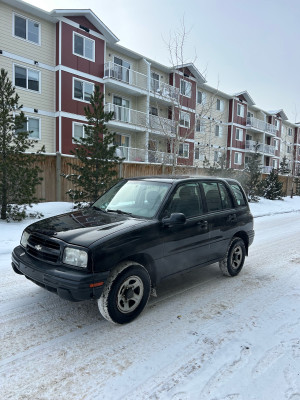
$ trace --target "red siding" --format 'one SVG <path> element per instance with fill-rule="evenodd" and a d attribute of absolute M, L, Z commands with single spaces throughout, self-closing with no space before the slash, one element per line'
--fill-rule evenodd
<path fill-rule="evenodd" d="M 180 96 L 180 101 L 182 105 L 183 106 L 188 108 L 195 109 L 196 107 L 196 82 L 193 80 L 191 80 L 187 77 L 183 77 L 182 75 L 176 74 L 175 75 L 175 86 L 180 89 L 180 82 L 183 78 L 186 81 L 191 83 L 192 87 L 191 94 L 191 98 L 181 95 Z"/>
<path fill-rule="evenodd" d="M 64 23 L 62 23 L 62 65 L 93 75 L 100 77 L 103 77 L 104 71 L 104 41 L 86 32 L 81 29 L 78 29 Z M 93 39 L 95 42 L 95 62 L 94 62 L 73 54 L 73 32 L 76 32 L 83 36 Z"/>
<path fill-rule="evenodd" d="M 103 84 L 84 78 L 74 75 L 64 71 L 62 71 L 62 78 L 61 89 L 63 101 L 62 102 L 62 111 L 71 113 L 75 114 L 84 115 L 84 109 L 89 103 L 84 102 L 76 100 L 73 100 L 73 77 L 78 78 L 76 79 L 82 80 L 93 83 L 96 85 L 100 86 L 100 91 L 103 92 Z"/>
<path fill-rule="evenodd" d="M 69 19 L 74 22 L 84 26 L 85 27 L 101 34 L 102 34 L 86 17 L 82 16 L 68 16 L 67 19 Z"/>

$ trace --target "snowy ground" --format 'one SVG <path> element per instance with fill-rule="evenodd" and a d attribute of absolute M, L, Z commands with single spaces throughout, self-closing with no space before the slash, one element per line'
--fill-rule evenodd
<path fill-rule="evenodd" d="M 95 302 L 69 303 L 38 287 L 23 277 L 13 273 L 10 266 L 10 254 L 14 246 L 18 244 L 22 230 L 30 221 L 8 224 L 0 221 L 0 330 L 1 334 L 0 355 L 0 399 L 33 400 L 160 399 L 187 400 L 300 400 L 300 197 L 273 202 L 265 200 L 250 206 L 255 217 L 256 236 L 243 270 L 237 278 L 224 278 L 215 264 L 166 281 L 158 289 L 158 297 L 152 299 L 139 319 L 126 326 L 114 326 L 101 318 Z M 68 203 L 48 203 L 37 206 L 47 216 L 70 210 Z"/>

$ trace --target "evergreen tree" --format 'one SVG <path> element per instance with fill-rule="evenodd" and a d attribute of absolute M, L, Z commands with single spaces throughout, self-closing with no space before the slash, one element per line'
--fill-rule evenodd
<path fill-rule="evenodd" d="M 68 175 L 62 175 L 74 184 L 74 188 L 69 190 L 68 193 L 75 202 L 78 207 L 82 207 L 84 203 L 91 203 L 97 200 L 99 196 L 117 181 L 118 172 L 117 167 L 121 161 L 115 154 L 117 146 L 113 144 L 114 140 L 114 134 L 109 132 L 105 125 L 108 121 L 112 119 L 114 114 L 113 112 L 105 113 L 103 103 L 104 97 L 101 93 L 97 85 L 93 94 L 90 100 L 90 105 L 84 108 L 87 123 L 84 127 L 84 137 L 79 139 L 73 139 L 78 146 L 71 153 L 79 160 L 78 164 L 73 162 L 68 164 L 75 173 Z"/>
<path fill-rule="evenodd" d="M 272 169 L 272 170 L 268 176 L 261 182 L 261 190 L 262 196 L 266 198 L 271 200 L 282 199 L 283 194 L 282 190 L 283 184 L 279 181 L 277 169 Z"/>
<path fill-rule="evenodd" d="M 40 168 L 35 163 L 37 159 L 36 155 L 31 153 L 24 153 L 33 148 L 36 141 L 28 139 L 30 133 L 26 129 L 27 119 L 21 110 L 22 106 L 18 105 L 19 97 L 14 88 L 5 70 L 1 68 L 0 77 L 0 207 L 1 211 L 0 216 L 1 220 L 20 220 L 26 217 L 27 206 L 38 201 L 35 195 L 36 187 L 43 180 L 39 176 Z"/>
<path fill-rule="evenodd" d="M 284 174 L 288 174 L 292 171 L 289 168 L 286 156 L 285 155 L 280 163 L 279 172 L 279 173 L 283 175 Z"/>
<path fill-rule="evenodd" d="M 243 185 L 249 201 L 252 202 L 257 202 L 259 199 L 258 195 L 261 176 L 261 164 L 259 158 L 258 149 L 259 145 L 257 144 L 255 148 L 255 152 L 256 153 L 249 155 L 249 160 L 247 165 L 245 169 L 246 177 Z"/>

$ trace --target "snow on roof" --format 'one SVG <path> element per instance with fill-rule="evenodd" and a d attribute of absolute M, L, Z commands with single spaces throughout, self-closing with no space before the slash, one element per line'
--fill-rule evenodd
<path fill-rule="evenodd" d="M 277 110 L 272 110 L 267 112 L 271 115 L 275 115 L 279 114 L 282 119 L 284 120 L 288 120 L 288 118 L 284 111 L 282 110 L 284 109 L 281 109 Z"/>
<path fill-rule="evenodd" d="M 233 94 L 234 97 L 237 97 L 242 95 L 246 100 L 248 104 L 252 106 L 256 104 L 255 103 L 254 101 L 247 91 L 243 91 L 238 93 Z"/>

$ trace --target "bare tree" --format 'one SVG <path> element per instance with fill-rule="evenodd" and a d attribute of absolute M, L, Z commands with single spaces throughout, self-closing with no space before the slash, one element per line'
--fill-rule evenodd
<path fill-rule="evenodd" d="M 186 58 L 185 53 L 189 33 L 186 29 L 184 19 L 182 19 L 180 28 L 171 33 L 168 41 L 165 41 L 168 50 L 171 67 L 171 76 L 169 85 L 163 84 L 151 76 L 151 89 L 154 94 L 154 101 L 155 107 L 150 108 L 150 127 L 153 128 L 157 127 L 164 136 L 170 157 L 161 161 L 166 162 L 172 165 L 172 173 L 175 174 L 178 166 L 184 165 L 184 159 L 194 157 L 188 153 L 188 141 L 195 142 L 195 133 L 203 131 L 207 132 L 207 137 L 211 143 L 211 137 L 217 123 L 214 118 L 212 112 L 217 100 L 218 89 L 212 91 L 210 95 L 204 97 L 204 92 L 202 92 L 203 99 L 197 99 L 197 89 L 195 92 L 195 85 L 192 85 L 194 76 L 205 84 L 205 78 L 197 69 L 194 65 L 197 58 L 196 53 L 192 59 Z M 169 103 L 167 110 L 162 110 L 162 98 L 167 96 Z M 205 155 L 206 144 L 202 143 L 198 147 L 197 151 L 201 151 L 203 160 Z M 193 111 L 197 108 L 196 113 Z"/>

